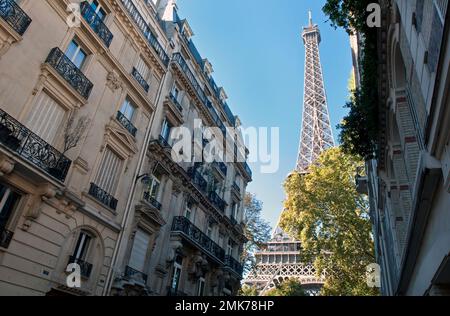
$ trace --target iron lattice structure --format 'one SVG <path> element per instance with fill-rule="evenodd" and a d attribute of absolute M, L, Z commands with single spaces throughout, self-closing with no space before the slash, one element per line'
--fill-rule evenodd
<path fill-rule="evenodd" d="M 305 45 L 306 54 L 305 59 L 305 74 L 303 116 L 301 138 L 296 171 L 303 174 L 307 173 L 310 165 L 314 163 L 322 152 L 334 146 L 334 140 L 331 128 L 319 51 L 319 45 L 322 40 L 318 26 L 313 23 L 310 11 L 309 16 L 309 25 L 303 29 L 302 37 Z M 271 241 L 265 246 L 263 251 L 256 253 L 256 266 L 245 279 L 244 283 L 251 286 L 256 286 L 262 295 L 283 281 L 294 278 L 300 281 L 306 291 L 311 295 L 317 294 L 325 282 L 326 274 L 318 275 L 313 265 L 302 263 L 300 257 L 301 243 L 289 237 L 278 225 L 273 234 Z"/>
<path fill-rule="evenodd" d="M 310 12 L 309 21 L 309 26 L 305 27 L 303 31 L 302 36 L 305 47 L 305 64 L 304 87 L 303 117 L 298 158 L 296 170 L 301 173 L 306 173 L 310 165 L 316 161 L 316 160 L 323 151 L 334 146 L 334 140 L 331 128 L 326 94 L 323 77 L 322 67 L 320 59 L 319 46 L 321 39 L 320 31 L 317 25 L 313 24 Z"/>

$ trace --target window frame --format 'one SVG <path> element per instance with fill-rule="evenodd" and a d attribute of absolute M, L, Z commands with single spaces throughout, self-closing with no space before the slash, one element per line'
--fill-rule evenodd
<path fill-rule="evenodd" d="M 77 37 L 73 37 L 70 41 L 64 53 L 69 60 L 70 60 L 81 72 L 86 64 L 89 54 L 82 44 L 79 44 L 82 42 Z M 84 57 L 80 65 L 77 65 L 76 60 L 77 59 L 80 52 L 84 54 Z M 72 44 L 75 44 L 76 48 L 72 56 L 69 56 L 68 54 Z"/>

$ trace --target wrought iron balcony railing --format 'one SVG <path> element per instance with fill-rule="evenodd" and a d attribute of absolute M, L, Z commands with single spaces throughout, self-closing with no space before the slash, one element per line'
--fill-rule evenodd
<path fill-rule="evenodd" d="M 243 272 L 243 266 L 235 259 L 232 256 L 228 255 L 227 255 L 224 262 L 226 267 L 228 267 L 230 268 L 239 275 L 242 276 Z"/>
<path fill-rule="evenodd" d="M 148 192 L 144 192 L 144 200 L 149 203 L 154 207 L 159 210 L 163 209 L 161 203 L 156 200 L 155 198 L 151 197 L 150 193 Z"/>
<path fill-rule="evenodd" d="M 185 74 L 191 84 L 196 92 L 201 101 L 206 105 L 207 99 L 205 94 L 197 80 L 184 59 L 180 53 L 175 53 L 173 56 L 173 60 L 178 64 Z"/>
<path fill-rule="evenodd" d="M 241 190 L 238 184 L 234 183 L 233 182 L 232 188 L 236 193 L 240 195 Z"/>
<path fill-rule="evenodd" d="M 222 213 L 225 212 L 226 206 L 226 202 L 222 199 L 220 197 L 216 192 L 210 192 L 208 195 L 208 197 L 211 203 L 215 205 Z"/>
<path fill-rule="evenodd" d="M 183 108 L 179 102 L 173 94 L 171 93 L 169 96 L 170 100 L 174 103 L 177 108 L 181 113 L 183 112 Z"/>
<path fill-rule="evenodd" d="M 147 82 L 142 76 L 139 72 L 135 67 L 134 68 L 133 66 L 132 75 L 135 79 L 142 87 L 145 91 L 146 92 L 148 93 L 150 88 L 149 84 Z"/>
<path fill-rule="evenodd" d="M 8 248 L 14 234 L 13 233 L 13 232 L 7 230 L 3 227 L 0 226 L 0 247 L 4 248 Z"/>
<path fill-rule="evenodd" d="M 0 143 L 13 152 L 17 154 L 37 167 L 58 180 L 64 182 L 71 164 L 71 161 L 61 153 L 8 114 L 0 109 Z"/>
<path fill-rule="evenodd" d="M 116 117 L 121 124 L 131 135 L 135 137 L 137 132 L 137 128 L 132 124 L 128 118 L 123 115 L 119 110 Z"/>
<path fill-rule="evenodd" d="M 215 161 L 214 163 L 213 161 L 213 166 L 217 169 L 225 176 L 227 176 L 228 167 L 227 166 L 225 163 L 219 161 Z"/>
<path fill-rule="evenodd" d="M 140 278 L 145 282 L 143 283 L 147 283 L 148 277 L 148 275 L 134 269 L 128 266 L 126 266 L 125 271 L 125 277 L 134 279 L 139 278 Z"/>
<path fill-rule="evenodd" d="M 146 22 L 145 20 L 139 12 L 139 11 L 131 0 L 120 0 L 128 12 L 130 16 L 136 25 L 145 37 L 150 45 L 155 51 L 165 66 L 167 67 L 169 63 L 169 57 L 151 30 L 150 26 Z"/>
<path fill-rule="evenodd" d="M 249 176 L 251 179 L 252 177 L 252 171 L 250 167 L 246 161 L 244 164 L 243 162 L 244 169 Z"/>
<path fill-rule="evenodd" d="M 23 36 L 28 28 L 32 21 L 30 17 L 26 14 L 14 0 L 0 0 L 0 17 L 4 19 L 19 35 Z"/>
<path fill-rule="evenodd" d="M 69 257 L 68 265 L 71 264 L 78 264 L 80 267 L 81 276 L 87 278 L 89 278 L 91 274 L 93 266 L 93 265 L 89 263 L 72 256 Z"/>
<path fill-rule="evenodd" d="M 107 47 L 109 47 L 113 39 L 113 35 L 109 29 L 91 6 L 89 2 L 85 1 L 80 4 L 81 14 L 86 21 L 90 26 L 94 32 L 98 35 Z"/>
<path fill-rule="evenodd" d="M 161 146 L 167 148 L 172 148 L 171 143 L 170 145 L 169 140 L 167 140 L 164 136 L 160 135 L 158 140 Z"/>
<path fill-rule="evenodd" d="M 91 183 L 89 191 L 89 195 L 90 195 L 98 201 L 105 205 L 113 210 L 116 210 L 117 206 L 118 200 L 116 199 L 111 195 L 93 183 Z"/>
<path fill-rule="evenodd" d="M 200 173 L 199 171 L 194 168 L 190 168 L 188 171 L 188 173 L 191 178 L 193 183 L 197 186 L 200 191 L 206 192 L 208 184 L 206 180 L 204 178 Z"/>
<path fill-rule="evenodd" d="M 88 99 L 93 87 L 92 83 L 72 61 L 57 47 L 51 50 L 46 60 L 46 62 L 54 68 L 80 95 L 86 99 Z"/>
<path fill-rule="evenodd" d="M 225 250 L 223 249 L 204 233 L 197 227 L 193 224 L 185 217 L 175 217 L 172 226 L 172 232 L 180 233 L 191 242 L 199 247 L 199 249 L 215 258 L 221 262 L 224 262 L 225 256 Z"/>

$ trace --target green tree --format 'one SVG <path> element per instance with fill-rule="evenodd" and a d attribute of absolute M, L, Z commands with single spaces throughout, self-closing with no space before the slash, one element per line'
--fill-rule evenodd
<path fill-rule="evenodd" d="M 371 231 L 367 198 L 356 191 L 355 178 L 363 166 L 363 162 L 354 156 L 345 153 L 339 148 L 333 148 L 323 153 L 307 174 L 294 173 L 285 182 L 287 197 L 281 223 L 282 228 L 302 242 L 302 260 L 313 263 L 319 274 L 327 272 L 326 283 L 322 290 L 322 295 L 346 295 L 350 296 L 375 295 L 377 291 L 367 286 L 366 267 L 370 264 L 375 262 L 373 241 Z"/>
<path fill-rule="evenodd" d="M 377 29 L 368 27 L 367 22 L 368 15 L 367 8 L 370 3 L 377 3 L 377 1 L 371 0 L 328 0 L 323 8 L 324 13 L 328 16 L 331 24 L 334 28 L 342 27 L 350 34 L 357 32 L 359 36 L 362 54 L 360 62 L 360 75 L 361 79 L 360 86 L 353 91 L 353 96 L 350 101 L 345 104 L 345 107 L 349 109 L 349 114 L 344 118 L 342 123 L 338 126 L 340 130 L 340 141 L 345 152 L 357 155 L 364 159 L 371 159 L 375 157 L 377 148 L 376 146 L 378 138 L 378 105 L 379 101 L 378 84 L 378 62 Z"/>
<path fill-rule="evenodd" d="M 262 213 L 263 205 L 261 201 L 257 199 L 255 195 L 250 193 L 247 193 L 244 199 L 245 221 L 244 219 L 245 227 L 245 235 L 248 240 L 244 247 L 244 250 L 242 256 L 242 260 L 244 263 L 244 275 L 250 272 L 253 268 L 255 264 L 255 258 L 254 253 L 260 249 L 270 238 L 271 234 L 271 227 L 269 223 L 263 219 L 261 213 Z"/>
<path fill-rule="evenodd" d="M 250 297 L 259 296 L 259 292 L 257 288 L 253 286 L 245 285 L 244 285 L 239 292 L 239 296 L 245 296 Z"/>
<path fill-rule="evenodd" d="M 265 296 L 307 296 L 307 295 L 299 281 L 295 279 L 289 279 L 276 286 L 275 288 L 270 290 L 265 293 Z"/>

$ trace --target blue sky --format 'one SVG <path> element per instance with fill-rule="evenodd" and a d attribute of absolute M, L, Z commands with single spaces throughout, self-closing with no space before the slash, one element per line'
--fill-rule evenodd
<path fill-rule="evenodd" d="M 284 179 L 295 167 L 299 142 L 302 112 L 304 60 L 304 46 L 300 35 L 303 27 L 308 24 L 308 10 L 312 11 L 314 22 L 320 26 L 322 41 L 320 48 L 329 108 L 335 139 L 337 138 L 336 126 L 347 112 L 343 107 L 348 97 L 347 85 L 352 66 L 349 39 L 345 32 L 331 27 L 321 9 L 325 0 L 178 0 L 179 14 L 181 18 L 187 18 L 195 34 L 193 40 L 202 56 L 211 62 L 215 71 L 213 75 L 218 85 L 224 87 L 229 97 L 228 103 L 234 114 L 238 115 L 245 126 L 266 127 L 280 127 L 280 170 L 275 174 L 260 174 L 258 164 L 251 164 L 254 174 L 254 180 L 247 189 L 264 202 L 263 217 L 275 226 L 282 209 L 282 203 L 285 197 L 282 186 Z"/>

